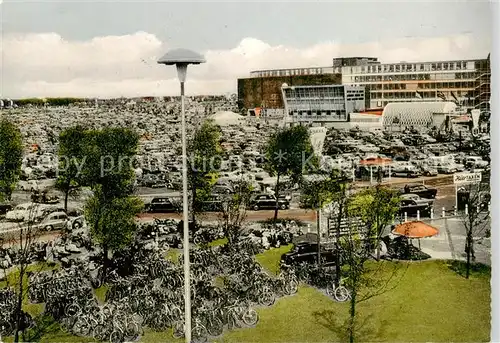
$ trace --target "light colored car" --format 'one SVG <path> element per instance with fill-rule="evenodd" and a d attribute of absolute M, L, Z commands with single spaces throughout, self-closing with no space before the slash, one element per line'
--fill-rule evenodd
<path fill-rule="evenodd" d="M 44 230 L 44 231 L 61 230 L 67 227 L 68 223 L 70 220 L 68 216 L 64 212 L 56 211 L 58 212 L 53 212 L 49 214 L 38 224 L 37 223 L 37 228 Z"/>
<path fill-rule="evenodd" d="M 486 168 L 489 164 L 488 162 L 483 160 L 481 157 L 477 156 L 470 156 L 466 158 L 465 163 L 468 166 L 475 168 Z"/>
<path fill-rule="evenodd" d="M 417 204 L 420 203 L 427 203 L 432 205 L 434 201 L 433 199 L 429 199 L 421 198 L 419 195 L 415 194 L 403 194 L 401 195 L 400 196 L 401 200 L 412 200 L 416 202 Z"/>
<path fill-rule="evenodd" d="M 35 203 L 29 202 L 31 203 L 23 203 L 16 206 L 12 211 L 8 211 L 5 216 L 5 219 L 9 221 L 23 221 L 29 218 L 31 212 L 34 212 L 34 209 L 37 204 Z"/>

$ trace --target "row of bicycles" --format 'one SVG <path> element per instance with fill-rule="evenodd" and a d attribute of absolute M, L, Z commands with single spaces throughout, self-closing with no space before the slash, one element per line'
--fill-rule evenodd
<path fill-rule="evenodd" d="M 147 248 L 147 242 L 139 236 L 134 243 L 114 254 L 110 260 L 104 261 L 97 256 L 90 255 L 58 270 L 31 274 L 29 279 L 28 298 L 31 303 L 44 303 L 44 313 L 55 319 L 67 332 L 80 337 L 92 337 L 97 341 L 123 342 L 137 339 L 144 334 L 146 328 L 161 332 L 171 330 L 174 339 L 184 336 L 184 286 L 183 255 L 177 261 L 165 258 L 171 247 L 159 245 L 154 249 Z M 263 246 L 244 236 L 229 244 L 218 246 L 209 246 L 205 241 L 190 250 L 192 315 L 191 331 L 194 339 L 201 342 L 221 336 L 225 330 L 254 326 L 260 321 L 256 307 L 272 306 L 278 298 L 295 294 L 301 281 L 323 289 L 338 301 L 346 301 L 350 293 L 341 285 L 334 287 L 332 272 L 307 265 L 283 266 L 279 275 L 269 275 L 255 259 L 255 254 L 264 251 Z M 107 286 L 106 298 L 99 300 L 96 295 L 100 286 Z M 0 296 L 0 310 L 11 304 Z M 0 325 L 8 320 L 2 311 Z M 8 335 L 14 329 L 10 327 L 1 334 Z M 171 222 L 155 224 L 170 226 Z"/>

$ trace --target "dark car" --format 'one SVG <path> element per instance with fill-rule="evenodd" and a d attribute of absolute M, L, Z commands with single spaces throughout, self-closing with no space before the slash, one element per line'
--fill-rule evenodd
<path fill-rule="evenodd" d="M 8 204 L 0 204 L 0 215 L 5 215 L 7 212 L 12 210 L 13 209 L 12 205 Z"/>
<path fill-rule="evenodd" d="M 267 209 L 276 209 L 276 197 L 271 194 L 261 194 L 254 197 L 250 202 L 249 207 L 254 210 Z M 279 198 L 278 201 L 278 208 L 283 209 L 287 209 L 290 207 L 290 203 L 287 199 Z"/>
<path fill-rule="evenodd" d="M 404 194 L 416 194 L 423 198 L 431 199 L 435 198 L 437 193 L 437 189 L 426 186 L 422 184 L 408 184 L 404 186 L 404 188 L 400 191 Z"/>
<path fill-rule="evenodd" d="M 294 245 L 293 249 L 289 252 L 282 255 L 281 258 L 281 264 L 291 265 L 303 263 L 308 263 L 313 264 L 317 262 L 318 250 L 318 243 L 302 242 Z M 324 246 L 320 245 L 321 253 L 321 259 L 324 264 L 330 264 L 335 263 L 336 257 L 334 250 L 326 249 Z"/>
<path fill-rule="evenodd" d="M 175 212 L 178 208 L 177 204 L 174 203 L 170 198 L 164 197 L 157 197 L 159 198 L 154 198 L 151 202 L 147 207 L 147 211 L 150 212 Z"/>
<path fill-rule="evenodd" d="M 409 216 L 417 216 L 417 212 L 418 210 L 421 216 L 426 217 L 430 216 L 432 205 L 433 204 L 423 200 L 402 199 L 400 203 L 400 213 L 403 217 L 405 213 Z"/>

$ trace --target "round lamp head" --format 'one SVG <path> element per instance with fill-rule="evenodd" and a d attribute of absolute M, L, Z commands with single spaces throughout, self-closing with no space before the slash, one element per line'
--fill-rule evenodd
<path fill-rule="evenodd" d="M 162 64 L 168 65 L 181 64 L 198 64 L 206 62 L 204 57 L 202 55 L 187 49 L 175 49 L 170 51 L 161 58 L 159 59 L 157 63 Z"/>

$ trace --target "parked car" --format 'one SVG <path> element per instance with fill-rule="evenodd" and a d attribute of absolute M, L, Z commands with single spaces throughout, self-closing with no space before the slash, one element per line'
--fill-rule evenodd
<path fill-rule="evenodd" d="M 53 212 L 47 215 L 40 223 L 35 225 L 35 227 L 45 231 L 61 230 L 66 228 L 70 220 L 67 215 L 63 212 L 57 211 L 58 212 Z"/>
<path fill-rule="evenodd" d="M 430 216 L 432 205 L 428 201 L 421 199 L 423 200 L 402 199 L 400 202 L 400 216 L 404 216 L 405 212 L 409 216 L 416 216 L 418 210 L 421 216 Z"/>
<path fill-rule="evenodd" d="M 424 176 L 436 176 L 438 175 L 438 171 L 436 168 L 424 165 L 421 168 L 423 177 Z"/>
<path fill-rule="evenodd" d="M 404 186 L 404 187 L 401 191 L 402 194 L 416 194 L 423 198 L 432 199 L 436 198 L 437 190 L 436 188 L 429 187 L 422 184 L 408 184 Z"/>
<path fill-rule="evenodd" d="M 401 200 L 414 200 L 418 202 L 421 201 L 426 202 L 432 205 L 434 203 L 434 199 L 429 199 L 423 198 L 416 194 L 402 194 L 400 197 Z"/>
<path fill-rule="evenodd" d="M 5 219 L 9 221 L 22 221 L 26 220 L 37 204 L 31 202 L 29 203 L 23 203 L 18 205 L 12 210 L 7 212 L 5 216 Z"/>
<path fill-rule="evenodd" d="M 147 211 L 150 212 L 174 212 L 178 209 L 176 205 L 170 198 L 166 197 L 156 197 L 158 198 L 153 198 L 151 202 L 147 205 Z"/>
<path fill-rule="evenodd" d="M 271 194 L 259 194 L 253 198 L 250 202 L 249 207 L 254 210 L 267 209 L 276 209 L 276 197 Z M 279 197 L 278 202 L 278 207 L 283 210 L 290 208 L 290 202 L 287 200 Z"/>
<path fill-rule="evenodd" d="M 281 264 L 292 265 L 303 263 L 307 263 L 312 264 L 317 262 L 318 250 L 318 243 L 302 242 L 295 244 L 293 248 L 290 252 L 286 253 L 281 256 Z M 326 249 L 324 245 L 320 245 L 320 249 L 321 257 L 323 264 L 330 264 L 335 263 L 336 257 L 334 250 Z"/>
<path fill-rule="evenodd" d="M 214 194 L 229 194 L 234 192 L 232 188 L 228 185 L 217 185 L 217 184 L 213 187 L 212 192 Z"/>
<path fill-rule="evenodd" d="M 411 165 L 396 165 L 392 167 L 391 168 L 391 176 L 396 177 L 400 177 L 415 178 L 421 175 L 417 168 Z"/>
<path fill-rule="evenodd" d="M 470 168 L 479 168 L 479 169 L 488 167 L 489 163 L 488 162 L 483 160 L 482 157 L 476 156 L 468 156 L 465 161 L 465 165 Z"/>
<path fill-rule="evenodd" d="M 439 164 L 437 167 L 437 169 L 438 173 L 447 174 L 452 174 L 458 171 L 455 165 L 450 163 L 445 163 L 443 164 Z"/>

